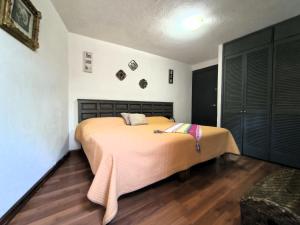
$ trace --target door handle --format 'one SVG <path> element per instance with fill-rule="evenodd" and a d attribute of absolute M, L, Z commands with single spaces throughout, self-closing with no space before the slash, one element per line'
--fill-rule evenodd
<path fill-rule="evenodd" d="M 212 104 L 211 107 L 216 107 L 216 104 Z"/>

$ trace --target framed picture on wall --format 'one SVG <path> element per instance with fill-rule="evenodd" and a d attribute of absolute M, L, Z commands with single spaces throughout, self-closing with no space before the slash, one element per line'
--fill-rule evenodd
<path fill-rule="evenodd" d="M 92 73 L 93 71 L 93 53 L 85 51 L 83 53 L 83 71 L 87 73 Z"/>
<path fill-rule="evenodd" d="M 39 32 L 39 27 L 41 18 L 41 14 L 33 5 L 30 0 L 0 0 L 0 27 L 2 28 L 10 34 L 15 38 L 33 50 L 36 50 L 39 46 L 38 38 Z"/>
<path fill-rule="evenodd" d="M 174 70 L 170 69 L 169 72 L 169 84 L 173 84 L 174 80 Z"/>

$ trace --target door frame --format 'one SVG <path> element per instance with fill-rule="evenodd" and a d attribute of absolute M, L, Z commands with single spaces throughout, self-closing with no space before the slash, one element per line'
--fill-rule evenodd
<path fill-rule="evenodd" d="M 218 75 L 219 64 L 217 63 L 218 64 L 210 65 L 210 66 L 199 69 L 193 70 L 192 73 L 192 93 L 193 91 L 193 82 L 194 72 L 200 72 L 198 71 L 205 72 L 212 70 L 216 68 L 217 70 L 217 88 L 216 86 L 217 90 L 216 90 L 218 93 L 218 79 L 219 73 Z M 192 122 L 193 114 L 193 97 L 192 95 L 191 106 L 191 120 Z M 217 110 L 216 121 L 216 126 L 218 123 L 218 108 Z M 218 94 L 217 96 L 217 100 L 218 102 Z M 218 103 L 216 102 L 216 108 Z"/>

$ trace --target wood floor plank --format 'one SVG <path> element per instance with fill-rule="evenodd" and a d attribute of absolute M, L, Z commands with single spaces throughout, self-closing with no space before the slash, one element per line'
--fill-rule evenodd
<path fill-rule="evenodd" d="M 238 157 L 234 156 L 212 161 L 192 167 L 190 179 L 185 182 L 180 182 L 173 176 L 157 183 L 120 197 L 119 202 L 119 210 L 117 216 L 109 225 L 240 225 L 240 214 L 239 199 L 251 186 L 267 175 L 281 168 L 280 166 L 245 157 Z M 87 192 L 92 181 L 93 176 L 86 158 L 81 151 L 72 152 L 70 156 L 64 163 L 29 201 L 9 224 L 14 225 L 100 225 L 104 214 L 104 208 L 89 201 L 86 196 Z"/>
<path fill-rule="evenodd" d="M 58 201 L 52 202 L 52 204 L 44 204 L 38 207 L 28 210 L 21 212 L 18 216 L 20 220 L 26 221 L 29 223 L 34 221 L 35 220 L 41 219 L 46 215 L 52 215 L 59 212 L 69 208 L 75 205 L 79 205 L 87 201 L 85 194 L 81 193 Z"/>

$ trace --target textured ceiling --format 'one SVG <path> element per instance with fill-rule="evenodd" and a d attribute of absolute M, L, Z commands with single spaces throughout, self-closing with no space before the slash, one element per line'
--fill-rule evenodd
<path fill-rule="evenodd" d="M 190 64 L 194 64 L 203 61 L 217 57 L 217 45 L 257 30 L 300 14 L 300 0 L 84 0 L 52 0 L 56 8 L 70 32 L 76 33 L 98 39 L 118 44 L 170 58 Z M 179 25 L 185 14 L 194 13 L 195 11 L 203 18 L 203 22 L 197 31 L 190 31 L 182 30 Z"/>

